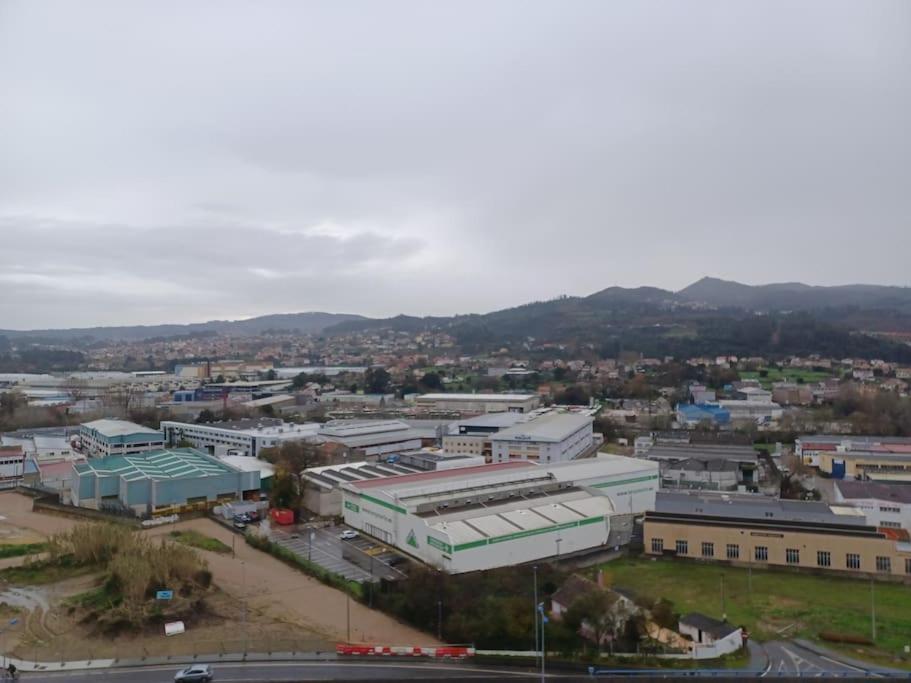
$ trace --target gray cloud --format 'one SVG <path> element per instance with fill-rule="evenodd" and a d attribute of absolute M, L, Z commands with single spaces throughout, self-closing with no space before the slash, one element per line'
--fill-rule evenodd
<path fill-rule="evenodd" d="M 866 3 L 830 1 L 560 2 L 429 3 L 53 2 L 12 0 L 0 8 L 0 327 L 182 321 L 297 310 L 337 310 L 377 315 L 482 311 L 564 293 L 586 293 L 612 284 L 680 287 L 706 273 L 751 282 L 801 280 L 824 284 L 864 281 L 908 285 L 905 255 L 911 247 L 911 195 L 907 191 L 907 160 L 911 155 L 911 5 L 900 0 Z"/>

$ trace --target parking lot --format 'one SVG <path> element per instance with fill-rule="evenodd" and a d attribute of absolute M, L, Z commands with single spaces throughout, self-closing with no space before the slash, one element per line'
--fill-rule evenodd
<path fill-rule="evenodd" d="M 352 540 L 340 540 L 339 535 L 348 527 L 334 526 L 319 528 L 302 526 L 295 528 L 272 527 L 272 537 L 275 542 L 290 550 L 299 556 L 315 563 L 327 570 L 353 581 L 364 582 L 377 581 L 384 578 L 393 580 L 404 577 L 403 573 L 387 564 L 394 556 L 383 548 L 360 536 Z M 342 555 L 347 543 L 374 560 L 367 562 L 369 570 L 347 559 Z"/>

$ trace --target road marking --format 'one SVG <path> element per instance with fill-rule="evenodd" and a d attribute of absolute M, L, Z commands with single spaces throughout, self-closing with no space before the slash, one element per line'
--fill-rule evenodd
<path fill-rule="evenodd" d="M 845 668 L 853 670 L 871 676 L 881 677 L 881 674 L 859 667 L 829 657 L 824 655 L 818 655 L 821 659 Z"/>

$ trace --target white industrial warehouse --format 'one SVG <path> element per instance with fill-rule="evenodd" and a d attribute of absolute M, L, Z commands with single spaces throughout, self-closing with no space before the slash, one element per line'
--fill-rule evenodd
<path fill-rule="evenodd" d="M 345 523 L 426 563 L 452 573 L 488 569 L 599 549 L 607 543 L 613 515 L 638 514 L 653 508 L 659 482 L 658 463 L 619 456 L 601 455 L 593 458 L 547 465 L 518 461 L 346 482 L 341 484 Z"/>

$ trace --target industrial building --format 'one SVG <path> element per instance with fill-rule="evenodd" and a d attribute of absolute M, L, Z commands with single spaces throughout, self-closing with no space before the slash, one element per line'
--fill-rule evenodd
<path fill-rule="evenodd" d="M 17 486 L 21 482 L 25 472 L 26 456 L 21 446 L 0 446 L 0 489 L 8 488 Z"/>
<path fill-rule="evenodd" d="M 442 445 L 444 450 L 484 456 L 487 462 L 491 462 L 493 451 L 491 437 L 499 431 L 513 426 L 526 419 L 525 414 L 514 412 L 503 412 L 501 413 L 488 413 L 460 420 L 451 424 L 448 431 L 442 438 Z"/>
<path fill-rule="evenodd" d="M 163 448 L 165 441 L 163 433 L 128 421 L 115 419 L 100 419 L 80 425 L 79 438 L 81 451 L 89 456 L 98 457 L 135 454 Z"/>
<path fill-rule="evenodd" d="M 300 441 L 315 438 L 320 427 L 318 423 L 294 424 L 285 422 L 277 418 L 246 418 L 244 419 L 200 424 L 171 421 L 161 421 L 161 427 L 168 446 L 177 446 L 183 442 L 188 442 L 195 447 L 214 455 L 241 455 L 257 457 L 264 448 L 276 447 L 287 441 Z"/>
<path fill-rule="evenodd" d="M 903 483 L 886 483 L 867 481 L 837 480 L 834 484 L 834 498 L 836 502 L 855 507 L 861 510 L 866 517 L 869 524 L 884 528 L 900 528 L 911 532 L 911 486 Z"/>
<path fill-rule="evenodd" d="M 464 468 L 353 481 L 341 484 L 345 523 L 432 566 L 456 573 L 513 565 L 545 558 L 583 553 L 606 547 L 612 534 L 611 517 L 640 514 L 653 506 L 658 483 L 658 469 L 656 463 L 618 456 L 605 456 L 545 466 L 519 460 Z"/>
<path fill-rule="evenodd" d="M 814 435 L 801 437 L 795 440 L 795 453 L 805 465 L 817 467 L 819 471 L 836 479 L 867 479 L 885 482 L 911 482 L 911 439 L 896 437 L 879 437 Z"/>
<path fill-rule="evenodd" d="M 759 482 L 759 456 L 756 450 L 751 446 L 720 444 L 704 444 L 675 443 L 651 445 L 644 453 L 644 457 L 660 463 L 663 480 L 668 487 L 716 490 L 734 490 L 740 485 L 749 487 Z"/>
<path fill-rule="evenodd" d="M 869 525 L 861 510 L 844 506 L 830 506 L 823 503 L 771 499 L 760 496 L 658 492 L 654 510 L 646 513 L 644 525 L 644 545 L 646 554 L 733 563 L 741 565 L 785 567 L 830 571 L 850 575 L 883 575 L 893 577 L 911 578 L 911 546 L 907 531 L 879 528 Z"/>
<path fill-rule="evenodd" d="M 512 460 L 532 460 L 543 464 L 561 462 L 571 460 L 591 450 L 594 444 L 593 437 L 593 419 L 587 415 L 568 413 L 548 413 L 499 431 L 489 437 L 492 448 L 491 462 L 497 463 Z"/>
<path fill-rule="evenodd" d="M 731 416 L 730 412 L 713 403 L 687 404 L 681 403 L 676 406 L 676 418 L 677 423 L 686 428 L 693 428 L 705 423 L 715 426 L 722 427 L 729 425 L 731 421 Z"/>
<path fill-rule="evenodd" d="M 419 396 L 416 400 L 417 408 L 432 412 L 459 412 L 465 414 L 472 414 L 506 412 L 526 413 L 539 407 L 541 398 L 535 394 L 479 394 L 457 393 L 432 393 Z"/>
<path fill-rule="evenodd" d="M 244 472 L 198 450 L 190 448 L 151 451 L 133 455 L 104 457 L 73 465 L 74 474 L 70 500 L 75 505 L 95 509 L 129 510 L 138 516 L 164 514 L 189 509 L 205 509 L 219 502 L 247 499 L 259 500 L 260 476 L 258 471 Z"/>
<path fill-rule="evenodd" d="M 434 449 L 422 449 L 424 450 L 397 454 L 394 462 L 381 461 L 373 462 L 361 461 L 310 468 L 303 473 L 304 487 L 303 505 L 317 516 L 342 516 L 342 498 L 341 485 L 348 482 L 388 477 L 432 471 L 440 471 L 485 464 L 480 456 L 447 453 Z"/>
<path fill-rule="evenodd" d="M 443 431 L 435 424 L 416 427 L 400 420 L 336 420 L 321 425 L 317 433 L 321 440 L 339 444 L 353 451 L 353 456 L 357 459 L 379 457 L 397 452 L 417 450 L 426 445 L 435 445 Z"/>

